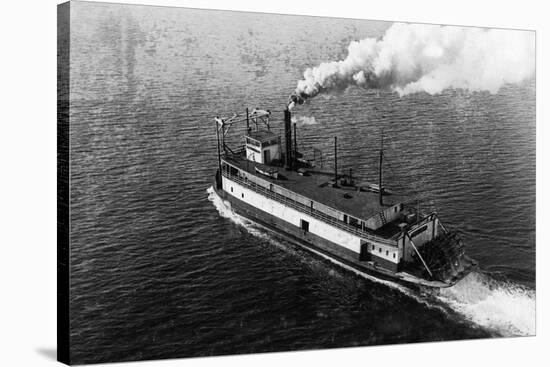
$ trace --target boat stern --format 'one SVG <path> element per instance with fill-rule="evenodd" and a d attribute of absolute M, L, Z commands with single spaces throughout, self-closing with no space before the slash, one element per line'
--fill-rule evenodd
<path fill-rule="evenodd" d="M 450 286 L 455 284 L 477 267 L 477 262 L 466 255 L 462 241 L 458 236 L 456 232 L 446 232 L 437 236 L 423 245 L 420 249 L 420 253 L 431 273 L 430 278 L 437 281 L 442 282 Z"/>

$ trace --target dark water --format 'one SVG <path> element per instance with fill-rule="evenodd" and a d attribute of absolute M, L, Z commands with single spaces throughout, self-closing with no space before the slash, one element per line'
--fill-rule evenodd
<path fill-rule="evenodd" d="M 481 263 L 481 269 L 452 288 L 439 292 L 416 290 L 355 275 L 307 253 L 228 212 L 214 195 L 207 193 L 216 164 L 214 116 L 243 112 L 246 106 L 272 109 L 277 127 L 288 96 L 306 67 L 344 56 L 350 40 L 382 35 L 389 23 L 102 4 L 72 3 L 71 66 L 71 345 L 74 363 L 275 351 L 535 334 L 535 82 L 504 87 L 498 94 L 449 91 L 433 97 L 422 93 L 401 98 L 391 93 L 351 89 L 338 96 L 318 98 L 294 111 L 299 124 L 298 145 L 308 155 L 314 146 L 323 148 L 326 167 L 330 169 L 332 136 L 340 137 L 340 165 L 366 179 L 375 179 L 380 128 L 385 129 L 387 153 L 386 182 L 395 189 L 415 192 L 426 198 L 425 207 L 436 208 L 447 225 L 460 230 L 469 254 Z"/>

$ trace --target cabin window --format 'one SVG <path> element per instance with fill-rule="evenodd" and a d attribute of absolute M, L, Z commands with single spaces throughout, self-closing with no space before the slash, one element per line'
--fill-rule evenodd
<path fill-rule="evenodd" d="M 397 212 L 398 208 L 397 206 L 395 207 L 394 208 L 394 212 Z"/>
<path fill-rule="evenodd" d="M 308 232 L 309 230 L 309 222 L 302 219 L 301 220 L 300 225 L 302 230 L 305 232 Z"/>
<path fill-rule="evenodd" d="M 386 251 L 386 256 L 390 255 L 389 254 L 389 251 L 387 249 Z"/>
<path fill-rule="evenodd" d="M 343 216 L 343 220 L 346 224 L 348 222 L 348 218 L 347 214 L 344 214 Z"/>
<path fill-rule="evenodd" d="M 244 193 L 241 194 L 242 198 L 244 198 Z"/>
<path fill-rule="evenodd" d="M 233 192 L 233 187 L 231 187 L 231 192 Z"/>
<path fill-rule="evenodd" d="M 396 256 L 395 252 L 394 254 L 393 252 L 393 258 L 397 257 Z"/>
<path fill-rule="evenodd" d="M 382 251 L 382 248 L 379 248 L 379 253 L 383 252 Z"/>
<path fill-rule="evenodd" d="M 372 250 L 375 250 L 375 245 L 372 245 Z"/>

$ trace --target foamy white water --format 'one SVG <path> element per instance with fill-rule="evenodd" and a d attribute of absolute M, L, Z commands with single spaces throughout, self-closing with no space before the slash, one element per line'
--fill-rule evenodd
<path fill-rule="evenodd" d="M 284 248 L 281 245 L 266 233 L 258 229 L 259 225 L 248 219 L 244 217 L 239 215 L 232 210 L 230 203 L 223 200 L 214 190 L 212 186 L 206 190 L 208 194 L 208 200 L 211 201 L 218 212 L 221 216 L 230 220 L 236 224 L 242 227 L 249 233 L 257 237 L 270 242 L 271 243 L 280 248 Z M 285 250 L 289 250 L 285 248 Z"/>
<path fill-rule="evenodd" d="M 535 335 L 536 329 L 536 298 L 535 291 L 510 283 L 499 282 L 486 275 L 474 272 L 452 287 L 441 290 L 437 298 L 447 304 L 452 308 L 477 324 L 494 331 L 504 336 L 520 336 Z"/>

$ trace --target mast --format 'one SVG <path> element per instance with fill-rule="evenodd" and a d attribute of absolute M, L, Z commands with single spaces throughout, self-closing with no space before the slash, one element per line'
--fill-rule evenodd
<path fill-rule="evenodd" d="M 217 145 L 218 162 L 219 168 L 219 172 L 220 176 L 222 174 L 221 163 L 220 144 L 219 134 L 219 130 L 218 121 L 214 121 L 216 122 L 216 127 Z"/>
<path fill-rule="evenodd" d="M 337 138 L 335 135 L 334 140 L 334 182 L 335 180 L 334 185 L 336 188 L 338 185 L 338 180 L 337 182 L 338 177 L 337 170 Z"/>
<path fill-rule="evenodd" d="M 379 155 L 379 203 L 382 207 L 383 203 L 383 197 L 382 178 L 382 173 L 383 153 L 383 131 L 382 129 L 381 136 L 381 143 Z"/>

